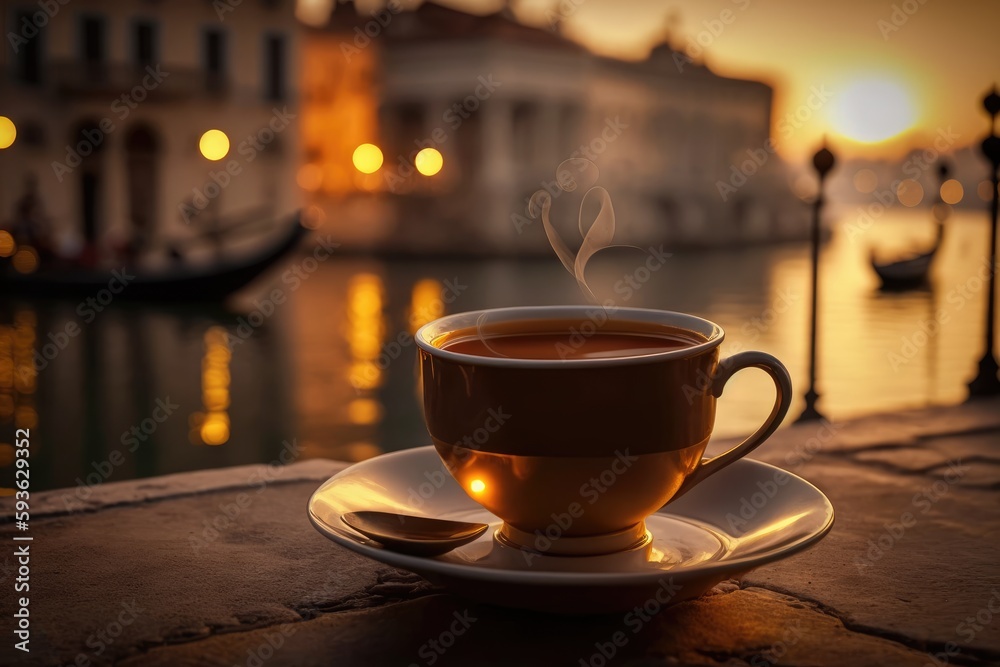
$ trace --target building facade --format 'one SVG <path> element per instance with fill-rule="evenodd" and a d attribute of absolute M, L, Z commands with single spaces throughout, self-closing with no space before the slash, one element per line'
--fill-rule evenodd
<path fill-rule="evenodd" d="M 570 156 L 592 159 L 601 169 L 600 183 L 611 193 L 622 243 L 704 246 L 803 238 L 807 229 L 802 203 L 791 194 L 784 168 L 770 141 L 772 90 L 764 83 L 720 77 L 663 44 L 640 63 L 596 56 L 552 30 L 522 25 L 507 10 L 480 17 L 426 2 L 412 12 L 391 3 L 375 14 L 359 15 L 351 3 L 337 5 L 328 29 L 310 31 L 304 38 L 304 186 L 328 212 L 328 224 L 348 245 L 403 251 L 499 254 L 547 249 L 544 233 L 525 212 L 528 197 L 555 179 L 557 166 Z M 350 151 L 364 141 L 380 146 L 385 160 L 376 174 L 351 173 Z M 430 147 L 441 153 L 445 166 L 434 176 L 423 176 L 413 165 L 419 150 Z M 309 123 L 336 108 L 343 131 L 332 137 L 323 122 Z"/>
<path fill-rule="evenodd" d="M 122 245 L 151 253 L 164 246 L 196 235 L 210 215 L 214 221 L 254 210 L 285 214 L 299 206 L 299 191 L 293 180 L 298 159 L 298 25 L 294 17 L 294 0 L 178 0 L 174 2 L 75 0 L 68 2 L 8 2 L 4 4 L 6 56 L 0 76 L 0 114 L 12 120 L 18 133 L 12 146 L 0 151 L 0 220 L 10 222 L 18 203 L 32 187 L 36 189 L 54 241 L 66 255 L 88 250 L 96 257 L 106 257 Z M 202 135 L 211 128 L 223 131 L 230 144 L 223 158 L 210 161 L 199 147 Z M 222 152 L 218 140 L 207 152 L 215 158 Z"/>

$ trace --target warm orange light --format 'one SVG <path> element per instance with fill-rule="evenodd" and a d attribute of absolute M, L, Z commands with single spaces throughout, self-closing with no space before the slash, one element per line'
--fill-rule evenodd
<path fill-rule="evenodd" d="M 381 277 L 372 273 L 359 273 L 352 277 L 348 285 L 347 300 L 347 316 L 348 320 L 347 339 L 353 362 L 349 368 L 348 379 L 356 390 L 373 389 L 381 384 L 383 367 L 376 362 L 382 351 L 382 341 L 385 331 L 383 319 L 384 288 Z"/>
<path fill-rule="evenodd" d="M 36 428 L 38 424 L 38 416 L 33 407 L 25 405 L 17 408 L 14 414 L 15 428 L 25 428 L 29 429 Z"/>
<path fill-rule="evenodd" d="M 948 204 L 954 205 L 959 203 L 964 198 L 964 189 L 960 182 L 954 179 L 949 179 L 942 184 L 940 190 L 941 200 Z"/>
<path fill-rule="evenodd" d="M 876 76 L 860 79 L 850 84 L 834 98 L 831 119 L 834 128 L 845 137 L 863 143 L 874 143 L 891 138 L 912 127 L 916 120 L 916 111 L 909 91 L 893 76 Z"/>
<path fill-rule="evenodd" d="M 423 175 L 428 176 L 432 176 L 440 172 L 443 167 L 443 156 L 438 150 L 428 147 L 419 151 L 415 158 L 415 165 L 418 171 Z"/>
<path fill-rule="evenodd" d="M 365 174 L 369 174 L 374 173 L 379 170 L 383 163 L 384 158 L 381 150 L 373 144 L 365 143 L 358 146 L 353 153 L 352 160 L 355 168 L 359 171 Z"/>
<path fill-rule="evenodd" d="M 17 251 L 13 256 L 12 263 L 15 270 L 20 273 L 25 274 L 34 272 L 38 266 L 38 259 L 37 255 L 33 249 L 29 247 L 24 247 Z"/>
<path fill-rule="evenodd" d="M 201 439 L 206 445 L 215 446 L 221 445 L 227 442 L 230 436 L 230 432 L 228 416 L 224 413 L 218 412 L 214 412 L 206 415 L 200 429 L 200 435 Z"/>
<path fill-rule="evenodd" d="M 209 160 L 216 161 L 225 157 L 228 153 L 230 149 L 230 141 L 227 135 L 223 131 L 216 129 L 211 129 L 202 134 L 199 143 L 199 149 L 202 155 Z"/>
<path fill-rule="evenodd" d="M 470 484 L 470 488 L 473 493 L 481 493 L 485 490 L 486 486 L 485 482 L 480 479 L 473 479 Z"/>
<path fill-rule="evenodd" d="M 874 191 L 878 184 L 878 180 L 877 175 L 870 169 L 864 168 L 855 173 L 853 183 L 858 192 L 865 193 L 870 193 Z"/>
<path fill-rule="evenodd" d="M 413 285 L 409 321 L 411 333 L 415 333 L 417 329 L 429 322 L 440 317 L 444 314 L 444 303 L 441 298 L 443 288 L 440 282 L 431 278 L 424 278 Z"/>
<path fill-rule="evenodd" d="M 924 193 L 921 185 L 913 179 L 905 179 L 899 183 L 896 193 L 899 202 L 905 206 L 912 207 L 919 205 L 923 198 Z"/>
<path fill-rule="evenodd" d="M 0 116 L 0 149 L 5 149 L 9 147 L 14 143 L 16 136 L 16 127 L 11 119 L 4 116 Z"/>
<path fill-rule="evenodd" d="M 205 412 L 192 414 L 192 423 L 195 427 L 191 442 L 214 446 L 225 444 L 230 438 L 230 421 L 227 410 L 230 406 L 230 390 L 231 376 L 229 368 L 232 352 L 229 346 L 226 329 L 218 326 L 211 326 L 204 335 L 205 352 L 202 362 L 202 400 Z"/>
<path fill-rule="evenodd" d="M 16 243 L 10 233 L 4 230 L 0 230 L 0 257 L 10 257 L 16 250 Z"/>
<path fill-rule="evenodd" d="M 382 408 L 380 403 L 374 399 L 366 398 L 360 398 L 352 401 L 347 405 L 348 417 L 351 423 L 361 425 L 369 425 L 378 422 L 382 415 Z"/>
<path fill-rule="evenodd" d="M 300 188 L 309 192 L 315 192 L 321 188 L 323 180 L 323 173 L 322 169 L 319 165 L 312 163 L 302 165 L 297 174 L 297 182 Z"/>

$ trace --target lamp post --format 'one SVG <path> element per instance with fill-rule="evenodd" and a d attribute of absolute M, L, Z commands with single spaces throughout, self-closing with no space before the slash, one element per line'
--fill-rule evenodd
<path fill-rule="evenodd" d="M 815 406 L 820 396 L 816 390 L 817 325 L 818 295 L 818 270 L 822 209 L 824 205 L 824 183 L 827 175 L 835 165 L 835 156 L 826 146 L 824 141 L 824 146 L 813 155 L 813 165 L 819 180 L 817 197 L 813 205 L 812 243 L 811 250 L 812 269 L 810 338 L 809 387 L 805 394 L 805 407 L 795 423 L 825 419 Z"/>
<path fill-rule="evenodd" d="M 996 118 L 1000 110 L 1000 97 L 995 86 L 983 100 L 983 105 L 990 117 L 990 134 L 982 141 L 981 151 L 990 163 L 992 190 L 990 250 L 990 269 L 988 290 L 985 341 L 985 353 L 978 366 L 978 375 L 969 383 L 970 398 L 1000 394 L 1000 379 L 998 379 L 998 364 L 994 351 L 996 312 L 996 287 L 998 212 L 998 184 L 1000 184 L 1000 136 L 997 135 Z"/>

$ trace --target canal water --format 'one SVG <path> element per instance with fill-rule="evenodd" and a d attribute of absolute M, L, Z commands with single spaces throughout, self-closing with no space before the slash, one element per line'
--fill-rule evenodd
<path fill-rule="evenodd" d="M 84 323 L 74 303 L 5 304 L 0 311 L 0 487 L 12 487 L 14 427 L 32 428 L 32 490 L 78 486 L 83 496 L 89 484 L 231 465 L 322 457 L 356 461 L 384 452 L 428 444 L 418 405 L 412 332 L 421 324 L 446 313 L 490 307 L 582 303 L 578 286 L 555 259 L 403 261 L 334 256 L 320 263 L 309 259 L 309 244 L 300 256 L 223 308 L 111 306 Z M 888 253 L 929 245 L 933 233 L 926 210 L 895 210 L 865 229 L 849 214 L 839 222 L 821 257 L 819 392 L 821 410 L 834 421 L 873 412 L 961 402 L 982 350 L 986 292 L 988 224 L 984 213 L 958 212 L 952 217 L 929 290 L 883 295 L 868 262 L 872 247 Z M 773 353 L 788 366 L 796 390 L 791 415 L 801 412 L 808 368 L 809 264 L 806 244 L 710 251 L 675 251 L 627 298 L 612 287 L 644 259 L 637 251 L 612 252 L 588 273 L 593 289 L 622 305 L 683 311 L 713 320 L 727 331 L 722 354 L 753 348 Z M 723 437 L 750 433 L 769 412 L 773 391 L 764 373 L 744 370 L 729 383 L 720 402 L 716 434 Z M 74 321 L 82 326 L 35 375 L 20 372 L 42 346 L 54 341 Z"/>

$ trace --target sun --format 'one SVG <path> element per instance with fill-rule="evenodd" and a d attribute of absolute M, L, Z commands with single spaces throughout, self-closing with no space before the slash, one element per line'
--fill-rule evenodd
<path fill-rule="evenodd" d="M 894 137 L 912 127 L 916 120 L 916 109 L 910 94 L 904 85 L 892 77 L 870 77 L 853 81 L 834 97 L 831 118 L 832 127 L 844 137 L 862 143 L 877 143 Z"/>

